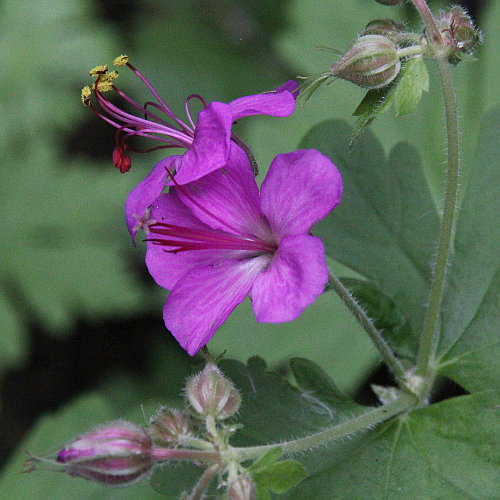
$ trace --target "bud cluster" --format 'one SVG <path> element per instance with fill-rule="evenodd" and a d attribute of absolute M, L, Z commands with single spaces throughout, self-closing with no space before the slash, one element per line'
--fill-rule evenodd
<path fill-rule="evenodd" d="M 202 371 L 186 381 L 186 410 L 162 407 L 151 417 L 147 429 L 124 420 L 117 420 L 98 427 L 70 441 L 52 458 L 32 457 L 27 461 L 28 471 L 35 469 L 36 462 L 43 461 L 62 468 L 68 475 L 82 478 L 105 485 L 125 486 L 141 481 L 150 475 L 156 463 L 190 460 L 200 465 L 205 463 L 207 467 L 206 474 L 209 478 L 205 487 L 209 485 L 213 474 L 229 474 L 229 463 L 235 465 L 239 475 L 234 476 L 234 472 L 222 483 L 227 484 L 227 493 L 230 499 L 251 500 L 255 499 L 255 484 L 229 452 L 229 438 L 237 426 L 224 423 L 237 412 L 241 403 L 241 396 L 233 384 L 214 363 L 210 362 Z"/>

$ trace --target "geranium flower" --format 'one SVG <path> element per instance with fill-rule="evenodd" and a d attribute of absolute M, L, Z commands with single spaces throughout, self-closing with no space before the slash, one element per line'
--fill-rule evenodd
<path fill-rule="evenodd" d="M 128 66 L 148 88 L 155 100 L 141 105 L 116 87 L 115 82 L 118 75 L 117 71 L 109 71 L 107 66 L 96 67 L 89 73 L 97 78 L 93 88 L 99 108 L 93 105 L 91 99 L 91 90 L 88 86 L 82 90 L 82 101 L 108 123 L 117 128 L 115 149 L 113 155 L 114 164 L 124 173 L 130 169 L 131 161 L 126 151 L 135 151 L 127 142 L 133 136 L 147 137 L 162 144 L 147 151 L 163 148 L 180 148 L 186 150 L 183 155 L 170 156 L 157 163 L 150 173 L 130 194 L 126 203 L 126 216 L 127 226 L 133 239 L 152 201 L 163 192 L 168 176 L 166 168 L 172 173 L 176 173 L 176 182 L 181 185 L 195 180 L 227 164 L 231 149 L 230 145 L 236 142 L 250 155 L 249 149 L 231 131 L 232 125 L 236 120 L 248 116 L 260 114 L 279 117 L 289 116 L 294 110 L 298 87 L 296 81 L 290 81 L 272 92 L 238 98 L 227 104 L 219 102 L 212 102 L 207 105 L 201 96 L 194 94 L 187 97 L 185 106 L 188 122 L 181 120 L 168 106 L 148 80 L 129 62 L 127 56 L 122 56 L 113 61 L 116 66 Z M 105 98 L 103 93 L 112 90 L 139 112 L 140 117 L 124 111 Z M 189 104 L 192 99 L 198 99 L 204 108 L 199 113 L 195 124 L 189 112 Z"/>
<path fill-rule="evenodd" d="M 163 313 L 166 326 L 185 350 L 192 356 L 207 343 L 237 305 L 250 293 L 254 312 L 258 321 L 275 323 L 293 320 L 324 291 L 328 276 L 323 244 L 319 238 L 310 235 L 310 228 L 329 213 L 340 201 L 342 186 L 340 174 L 331 161 L 316 150 L 301 150 L 276 156 L 262 185 L 260 194 L 246 156 L 236 145 L 233 149 L 226 165 L 198 180 L 182 186 L 178 185 L 156 199 L 152 205 L 147 244 L 146 263 L 151 274 L 159 285 L 171 291 L 166 301 Z"/>

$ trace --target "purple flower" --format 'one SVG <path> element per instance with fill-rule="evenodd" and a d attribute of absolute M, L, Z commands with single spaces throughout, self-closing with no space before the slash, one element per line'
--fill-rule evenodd
<path fill-rule="evenodd" d="M 330 160 L 315 150 L 302 150 L 276 156 L 259 192 L 247 159 L 241 149 L 233 145 L 229 161 L 225 166 L 189 184 L 174 187 L 153 202 L 148 230 L 146 262 L 151 274 L 159 285 L 171 291 L 164 306 L 164 318 L 166 326 L 186 351 L 192 356 L 207 343 L 236 306 L 250 293 L 257 321 L 275 323 L 293 320 L 324 291 L 328 276 L 323 244 L 320 239 L 309 234 L 311 227 L 329 213 L 340 202 L 342 183 L 339 172 Z"/>
<path fill-rule="evenodd" d="M 153 201 L 163 192 L 168 176 L 166 167 L 175 174 L 177 184 L 185 184 L 198 179 L 226 164 L 232 149 L 231 145 L 236 142 L 244 147 L 241 141 L 231 132 L 232 125 L 236 120 L 248 116 L 261 114 L 280 117 L 287 117 L 295 110 L 295 99 L 298 93 L 298 84 L 294 81 L 290 81 L 272 92 L 238 98 L 227 104 L 219 102 L 212 102 L 207 105 L 201 96 L 194 94 L 187 97 L 185 105 L 188 122 L 183 121 L 175 115 L 151 84 L 136 68 L 129 63 L 126 55 L 116 59 L 114 64 L 118 66 L 126 65 L 135 73 L 148 88 L 155 100 L 141 105 L 117 88 L 114 82 L 118 74 L 104 66 L 93 69 L 90 74 L 97 77 L 93 90 L 100 108 L 93 106 L 90 98 L 91 92 L 87 86 L 82 93 L 82 101 L 108 123 L 117 128 L 115 149 L 113 155 L 114 164 L 123 172 L 129 171 L 131 162 L 125 151 L 134 150 L 127 142 L 133 135 L 156 140 L 160 145 L 150 150 L 161 148 L 179 148 L 187 150 L 183 154 L 167 157 L 154 166 L 150 173 L 130 194 L 126 203 L 126 222 L 133 239 L 142 222 L 147 218 L 147 210 Z M 106 99 L 102 93 L 112 89 L 131 106 L 137 110 L 139 116 L 125 112 Z M 196 125 L 189 112 L 189 103 L 193 98 L 199 100 L 204 108 L 198 113 Z"/>

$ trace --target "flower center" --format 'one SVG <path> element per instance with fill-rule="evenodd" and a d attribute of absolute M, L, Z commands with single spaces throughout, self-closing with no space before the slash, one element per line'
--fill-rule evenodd
<path fill-rule="evenodd" d="M 183 251 L 203 250 L 210 249 L 239 250 L 268 254 L 274 254 L 278 245 L 273 239 L 265 240 L 251 233 L 245 234 L 199 203 L 189 192 L 185 187 L 178 184 L 169 169 L 165 167 L 176 188 L 194 205 L 218 223 L 226 227 L 230 232 L 212 229 L 203 229 L 181 226 L 164 222 L 152 221 L 148 225 L 149 233 L 160 237 L 148 238 L 146 241 L 169 248 L 169 252 L 175 253 Z"/>
<path fill-rule="evenodd" d="M 146 240 L 158 245 L 167 247 L 166 251 L 174 253 L 186 251 L 213 249 L 240 250 L 261 253 L 268 253 L 273 254 L 277 248 L 276 244 L 262 240 L 256 237 L 249 237 L 242 235 L 228 233 L 221 231 L 208 229 L 208 230 L 184 227 L 162 222 L 156 222 L 148 226 L 151 234 L 157 236 Z"/>

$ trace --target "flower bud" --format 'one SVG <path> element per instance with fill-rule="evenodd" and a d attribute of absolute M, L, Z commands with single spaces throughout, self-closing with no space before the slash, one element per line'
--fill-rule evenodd
<path fill-rule="evenodd" d="M 476 47 L 482 40 L 482 35 L 480 30 L 475 27 L 471 18 L 463 8 L 458 6 L 454 6 L 448 11 L 441 11 L 437 19 L 437 24 L 443 36 L 448 42 L 450 48 L 466 53 L 472 53 Z M 450 56 L 453 58 L 453 54 Z"/>
<path fill-rule="evenodd" d="M 405 36 L 405 26 L 390 19 L 377 19 L 368 23 L 367 25 L 361 33 L 361 36 L 368 35 L 380 35 L 390 39 L 395 43 L 396 43 Z"/>
<path fill-rule="evenodd" d="M 200 416 L 205 417 L 210 415 L 219 420 L 223 420 L 235 414 L 239 409 L 241 402 L 241 396 L 230 380 L 226 378 L 218 368 L 212 364 L 207 364 L 203 371 L 188 380 L 186 387 L 186 396 L 190 406 L 194 413 Z"/>
<path fill-rule="evenodd" d="M 347 80 L 363 88 L 374 89 L 384 87 L 393 81 L 399 73 L 401 65 L 397 52 L 397 48 L 393 41 L 384 36 L 378 35 L 365 35 L 360 37 L 342 57 L 330 67 L 331 75 L 340 78 Z"/>
<path fill-rule="evenodd" d="M 153 418 L 151 416 L 149 431 L 150 436 L 155 440 L 168 444 L 178 444 L 181 437 L 191 435 L 191 430 L 188 422 L 188 418 L 186 414 L 180 410 L 162 407 Z"/>
<path fill-rule="evenodd" d="M 227 492 L 231 500 L 255 500 L 255 492 L 256 490 L 254 481 L 248 476 L 244 475 L 241 475 L 229 483 Z"/>
<path fill-rule="evenodd" d="M 148 475 L 152 467 L 152 440 L 142 428 L 131 423 L 119 420 L 107 424 L 77 438 L 66 445 L 57 455 L 57 462 L 64 464 L 69 475 L 108 485 L 128 485 L 140 481 Z"/>
<path fill-rule="evenodd" d="M 401 4 L 404 0 L 375 0 L 376 2 L 380 4 L 389 6 L 393 6 Z"/>

